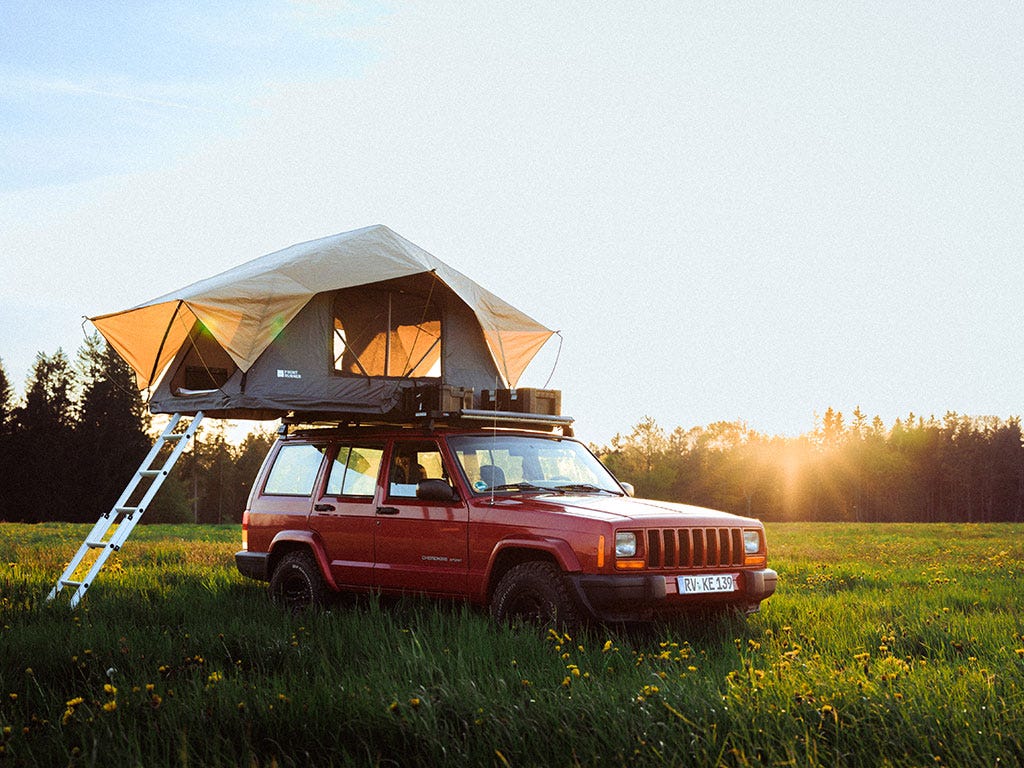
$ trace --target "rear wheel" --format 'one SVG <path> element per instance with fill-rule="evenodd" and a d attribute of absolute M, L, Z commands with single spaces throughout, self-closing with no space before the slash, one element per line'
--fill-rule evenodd
<path fill-rule="evenodd" d="M 574 628 L 579 622 L 578 610 L 559 569 L 548 562 L 535 561 L 516 565 L 503 576 L 495 590 L 491 602 L 491 615 L 498 622 L 514 624 L 527 624 L 558 629 Z"/>
<path fill-rule="evenodd" d="M 297 550 L 285 554 L 275 568 L 270 580 L 269 589 L 271 598 L 276 604 L 293 611 L 300 611 L 324 604 L 328 589 L 318 566 L 311 552 L 307 550 Z"/>

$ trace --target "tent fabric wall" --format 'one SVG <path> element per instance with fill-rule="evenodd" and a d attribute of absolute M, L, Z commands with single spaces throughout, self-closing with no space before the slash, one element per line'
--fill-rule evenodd
<path fill-rule="evenodd" d="M 334 371 L 332 343 L 335 305 L 343 291 L 318 293 L 280 333 L 247 371 L 225 368 L 226 352 L 210 347 L 217 344 L 210 335 L 193 332 L 194 343 L 184 344 L 151 396 L 150 408 L 153 413 L 193 413 L 200 410 L 212 417 L 267 419 L 276 418 L 291 412 L 345 413 L 384 415 L 401 407 L 405 390 L 429 384 L 446 384 L 478 391 L 494 387 L 500 377 L 473 312 L 453 293 L 442 291 L 439 297 L 443 318 L 441 378 L 405 378 L 347 375 Z M 212 362 L 220 362 L 228 377 L 218 386 L 201 392 L 187 386 L 189 370 L 208 365 Z"/>
<path fill-rule="evenodd" d="M 198 323 L 208 331 L 241 372 L 248 372 L 284 330 L 290 326 L 315 296 L 332 291 L 425 274 L 436 281 L 470 310 L 502 385 L 514 386 L 532 358 L 553 332 L 382 224 L 291 246 L 251 261 L 128 310 L 90 318 L 94 325 L 135 371 L 140 388 L 152 387 L 172 360 L 177 358 Z M 291 385 L 279 381 L 281 393 L 289 394 Z M 462 362 L 457 362 L 453 370 L 462 370 Z"/>

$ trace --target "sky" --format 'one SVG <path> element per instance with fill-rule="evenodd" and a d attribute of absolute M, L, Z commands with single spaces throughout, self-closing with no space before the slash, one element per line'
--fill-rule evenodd
<path fill-rule="evenodd" d="M 768 434 L 801 435 L 828 407 L 880 416 L 888 424 L 909 414 L 1020 415 L 1024 363 L 1020 316 L 1024 282 L 1024 87 L 1024 5 L 1011 3 L 623 2 L 319 2 L 123 3 L 6 1 L 0 5 L 0 339 L 0 362 L 20 393 L 38 352 L 76 351 L 90 327 L 83 318 L 126 308 L 287 245 L 378 223 L 387 225 L 562 335 L 540 354 L 519 385 L 558 388 L 580 436 L 601 444 L 649 415 L 668 430 L 737 420 Z"/>

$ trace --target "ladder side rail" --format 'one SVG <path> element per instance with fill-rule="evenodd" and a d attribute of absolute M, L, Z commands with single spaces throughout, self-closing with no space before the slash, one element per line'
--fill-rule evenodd
<path fill-rule="evenodd" d="M 75 554 L 70 561 L 46 600 L 52 600 L 61 590 L 65 582 L 69 580 L 82 563 L 86 555 L 92 548 L 90 542 L 101 543 L 118 518 L 118 510 L 123 508 L 144 477 L 143 473 L 152 463 L 166 442 L 166 435 L 170 433 L 180 420 L 181 414 L 174 414 L 163 432 L 157 438 L 147 455 L 110 510 L 98 519 Z"/>
<path fill-rule="evenodd" d="M 128 514 L 118 527 L 110 540 L 109 545 L 111 549 L 118 550 L 123 544 L 139 521 L 179 458 L 197 429 L 203 417 L 202 412 L 198 412 L 193 418 L 182 438 L 178 442 L 164 464 L 153 478 L 151 484 L 138 504 L 137 511 Z"/>
<path fill-rule="evenodd" d="M 69 607 L 76 607 L 111 554 L 118 550 L 139 521 L 143 513 L 193 436 L 203 418 L 202 411 L 196 413 L 183 433 L 173 433 L 174 429 L 181 419 L 181 413 L 174 414 L 165 429 L 156 439 L 153 446 L 111 510 L 103 514 L 93 527 L 47 597 L 49 602 L 66 586 L 74 586 L 75 590 L 71 597 Z M 70 580 L 74 573 L 80 566 L 87 552 L 94 548 L 101 550 L 80 582 Z M 151 465 L 168 440 L 178 440 L 176 445 L 160 470 L 152 470 Z M 149 477 L 152 481 L 137 507 L 130 508 L 125 506 L 141 481 Z M 127 513 L 109 540 L 102 540 L 123 512 Z"/>

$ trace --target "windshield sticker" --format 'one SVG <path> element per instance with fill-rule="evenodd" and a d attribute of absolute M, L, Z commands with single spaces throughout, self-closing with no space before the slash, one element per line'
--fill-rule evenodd
<path fill-rule="evenodd" d="M 487 490 L 488 486 L 483 480 L 479 480 L 474 483 L 474 490 L 481 492 Z"/>

